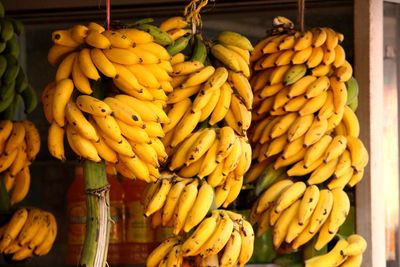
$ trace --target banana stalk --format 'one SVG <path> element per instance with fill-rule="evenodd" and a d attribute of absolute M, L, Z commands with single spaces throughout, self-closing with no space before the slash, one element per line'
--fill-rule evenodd
<path fill-rule="evenodd" d="M 94 267 L 101 267 L 106 266 L 106 263 L 108 248 L 110 224 L 109 195 L 109 185 L 107 180 L 104 162 L 97 163 L 87 160 L 84 163 L 84 174 L 86 198 L 87 213 L 86 230 L 86 234 L 82 253 L 79 266 Z"/>

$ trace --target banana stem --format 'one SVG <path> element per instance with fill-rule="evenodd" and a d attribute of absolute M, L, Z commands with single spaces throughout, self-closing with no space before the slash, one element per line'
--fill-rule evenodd
<path fill-rule="evenodd" d="M 86 230 L 86 234 L 82 253 L 79 266 L 84 267 L 102 267 L 106 266 L 106 262 L 108 249 L 109 234 L 110 226 L 109 191 L 109 186 L 106 175 L 104 162 L 98 163 L 87 160 L 84 163 L 84 175 L 86 198 L 87 213 Z"/>

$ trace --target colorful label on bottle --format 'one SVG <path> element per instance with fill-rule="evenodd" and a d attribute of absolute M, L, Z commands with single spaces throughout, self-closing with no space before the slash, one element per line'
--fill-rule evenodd
<path fill-rule="evenodd" d="M 151 223 L 149 219 L 144 216 L 144 212 L 142 204 L 138 201 L 133 201 L 126 204 L 126 242 L 131 243 L 152 243 L 154 240 L 154 232 L 151 227 Z"/>

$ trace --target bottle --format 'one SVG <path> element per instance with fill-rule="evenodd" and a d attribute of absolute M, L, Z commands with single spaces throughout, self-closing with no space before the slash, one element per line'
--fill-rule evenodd
<path fill-rule="evenodd" d="M 123 178 L 123 187 L 125 191 L 126 222 L 125 235 L 125 243 L 123 251 L 124 258 L 123 263 L 129 265 L 141 265 L 145 264 L 147 257 L 154 248 L 155 236 L 154 230 L 152 228 L 150 219 L 144 216 L 144 211 L 141 199 L 146 186 L 144 181 L 128 179 L 129 178 Z"/>
<path fill-rule="evenodd" d="M 70 266 L 77 266 L 79 262 L 83 246 L 86 230 L 86 201 L 84 189 L 83 167 L 79 166 L 75 168 L 75 178 L 68 190 L 67 196 L 68 230 L 68 242 L 66 264 Z M 107 178 L 110 185 L 110 191 L 109 195 L 110 199 L 110 214 L 111 220 L 109 242 L 107 262 L 113 266 L 121 264 L 122 258 L 121 250 L 124 242 L 124 220 L 125 216 L 124 201 L 124 191 L 121 184 L 114 175 L 107 175 Z"/>

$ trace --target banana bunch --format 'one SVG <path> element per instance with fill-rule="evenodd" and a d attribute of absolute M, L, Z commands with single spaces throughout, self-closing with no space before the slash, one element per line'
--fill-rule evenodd
<path fill-rule="evenodd" d="M 362 264 L 363 254 L 367 247 L 367 243 L 363 237 L 356 234 L 348 236 L 347 240 L 343 239 L 338 240 L 334 247 L 328 253 L 318 256 L 313 257 L 305 261 L 305 267 L 315 267 L 319 266 L 334 267 L 338 266 L 345 267 L 360 267 Z"/>
<path fill-rule="evenodd" d="M 204 219 L 190 235 L 186 238 L 178 237 L 171 237 L 160 244 L 149 256 L 147 260 L 146 266 L 150 267 L 159 266 L 183 266 L 184 260 L 192 258 L 197 262 L 203 262 L 195 266 L 237 266 L 235 265 L 243 266 L 248 262 L 253 252 L 254 238 L 254 233 L 251 224 L 240 215 L 233 212 L 222 210 L 213 210 L 210 216 Z"/>
<path fill-rule="evenodd" d="M 37 105 L 37 95 L 35 91 L 30 85 L 22 67 L 19 63 L 18 59 L 20 52 L 20 47 L 18 37 L 24 30 L 24 26 L 20 21 L 10 18 L 4 17 L 4 10 L 1 6 L 0 31 L 0 77 L 1 81 L 0 92 L 0 113 L 2 118 L 13 118 L 15 113 L 23 100 L 25 109 L 25 113 L 31 113 Z"/>
<path fill-rule="evenodd" d="M 35 208 L 19 208 L 12 216 L 12 217 L 8 223 L 0 228 L 0 253 L 6 255 L 10 255 L 12 260 L 16 261 L 20 261 L 33 256 L 42 256 L 48 254 L 52 247 L 57 235 L 57 223 L 55 218 L 52 213 Z"/>
<path fill-rule="evenodd" d="M 190 25 L 186 20 L 186 18 L 179 16 L 174 16 L 176 17 L 171 17 L 165 20 L 160 24 L 159 28 L 168 34 L 172 40 L 172 41 L 166 48 L 170 55 L 173 56 L 180 54 L 176 57 L 181 57 L 184 55 L 180 53 L 187 48 L 190 41 L 192 37 L 192 30 L 190 29 Z"/>
<path fill-rule="evenodd" d="M 71 93 L 73 89 L 73 81 L 67 78 L 56 83 L 50 83 L 43 92 L 42 99 L 46 116 L 51 124 L 48 133 L 48 147 L 52 156 L 61 160 L 65 160 L 65 152 L 63 140 L 65 135 L 72 150 L 80 157 L 97 162 L 104 160 L 110 164 L 120 173 L 129 178 L 136 178 L 150 182 L 156 180 L 159 176 L 158 166 L 167 159 L 167 155 L 159 138 L 164 136 L 160 122 L 168 118 L 161 108 L 149 101 L 142 101 L 132 96 L 122 94 L 106 97 L 103 101 L 88 95 L 80 95 L 73 99 Z"/>
<path fill-rule="evenodd" d="M 10 193 L 10 201 L 12 205 L 23 200 L 28 193 L 30 185 L 30 175 L 29 166 L 35 158 L 40 149 L 40 138 L 39 133 L 35 125 L 30 121 L 25 120 L 21 121 L 2 120 L 0 123 L 0 172 L 7 191 Z"/>
<path fill-rule="evenodd" d="M 342 189 L 338 188 L 332 190 L 328 189 L 320 189 L 315 185 L 308 186 L 302 181 L 294 181 L 288 178 L 283 179 L 279 179 L 264 191 L 253 205 L 250 216 L 253 223 L 258 223 L 257 236 L 263 235 L 266 231 L 272 227 L 273 231 L 273 243 L 275 248 L 279 248 L 285 243 L 296 249 L 305 244 L 318 234 L 314 248 L 318 251 L 334 238 L 340 227 L 345 221 L 350 209 L 350 201 L 347 195 Z"/>
<path fill-rule="evenodd" d="M 145 216 L 152 216 L 152 221 L 153 227 L 163 226 L 172 227 L 174 235 L 178 235 L 181 231 L 188 232 L 200 223 L 206 216 L 212 206 L 214 198 L 214 190 L 207 182 L 192 178 L 182 178 L 169 173 L 163 173 L 161 177 L 157 182 L 149 184 L 143 198 L 144 211 Z"/>

